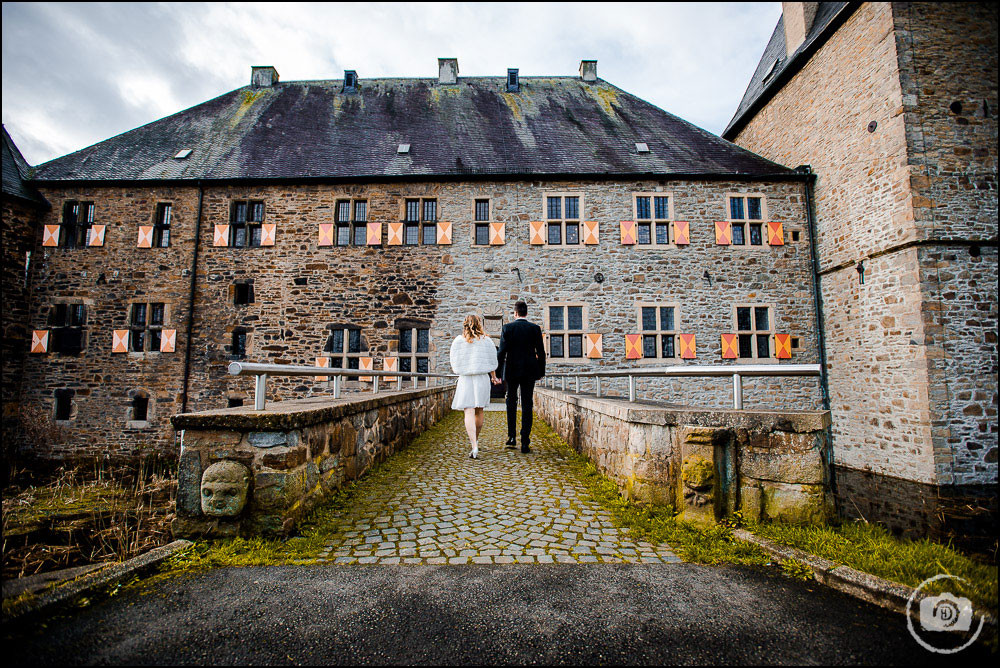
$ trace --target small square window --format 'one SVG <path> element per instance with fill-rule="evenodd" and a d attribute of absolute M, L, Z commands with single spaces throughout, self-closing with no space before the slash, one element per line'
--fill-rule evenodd
<path fill-rule="evenodd" d="M 487 199 L 477 199 L 475 202 L 475 221 L 490 221 L 490 201 Z"/>
<path fill-rule="evenodd" d="M 138 396 L 132 399 L 132 413 L 131 417 L 132 421 L 147 421 L 148 417 L 148 411 L 149 401 L 148 397 Z"/>
<path fill-rule="evenodd" d="M 475 245 L 489 245 L 489 224 L 475 224 Z"/>
<path fill-rule="evenodd" d="M 547 236 L 548 244 L 553 245 L 558 245 L 562 243 L 562 223 L 548 223 L 548 234 Z"/>
<path fill-rule="evenodd" d="M 247 305 L 253 302 L 253 297 L 252 286 L 250 283 L 242 282 L 234 284 L 234 305 Z"/>
<path fill-rule="evenodd" d="M 434 245 L 437 241 L 437 229 L 435 225 L 422 225 L 422 243 L 425 245 Z"/>
<path fill-rule="evenodd" d="M 579 223 L 566 223 L 566 236 L 565 243 L 568 245 L 577 245 L 580 243 L 579 228 Z"/>
<path fill-rule="evenodd" d="M 55 420 L 64 421 L 72 419 L 72 401 L 76 391 L 69 389 L 58 389 L 54 391 L 55 404 L 54 417 Z"/>

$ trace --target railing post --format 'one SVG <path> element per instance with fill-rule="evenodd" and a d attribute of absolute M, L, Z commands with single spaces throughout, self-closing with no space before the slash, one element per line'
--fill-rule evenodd
<path fill-rule="evenodd" d="M 416 377 L 416 376 L 412 378 L 412 388 L 414 389 L 418 389 L 419 385 L 418 386 L 419 381 L 419 377 Z"/>
<path fill-rule="evenodd" d="M 564 393 L 566 391 L 567 383 L 567 378 L 564 374 L 561 378 L 561 389 Z"/>
<path fill-rule="evenodd" d="M 373 381 L 373 385 L 372 386 L 373 390 L 373 394 L 378 394 L 379 390 L 379 376 L 374 376 L 372 377 Z"/>
<path fill-rule="evenodd" d="M 580 378 L 579 376 L 576 376 L 575 381 L 575 386 L 576 384 L 575 390 L 578 395 L 581 391 Z"/>
<path fill-rule="evenodd" d="M 342 376 L 339 374 L 333 376 L 333 395 L 335 399 L 339 399 L 341 396 L 341 388 Z"/>
<path fill-rule="evenodd" d="M 255 397 L 254 401 L 255 405 L 255 410 L 260 411 L 265 410 L 266 400 L 265 401 L 266 389 L 266 384 L 267 374 L 258 374 L 255 378 Z"/>
<path fill-rule="evenodd" d="M 733 379 L 734 409 L 739 410 L 743 409 L 742 379 L 739 373 L 733 373 Z"/>
<path fill-rule="evenodd" d="M 600 376 L 596 376 L 596 395 L 598 398 L 602 397 L 602 380 Z"/>
<path fill-rule="evenodd" d="M 629 394 L 629 402 L 636 402 L 636 378 L 631 375 L 628 376 Z"/>

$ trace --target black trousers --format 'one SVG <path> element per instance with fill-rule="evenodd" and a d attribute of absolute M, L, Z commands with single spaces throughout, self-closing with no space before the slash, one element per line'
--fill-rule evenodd
<path fill-rule="evenodd" d="M 517 416 L 517 402 L 518 390 L 520 392 L 522 412 L 521 441 L 522 445 L 529 443 L 533 416 L 533 391 L 536 379 L 518 379 L 506 379 L 507 389 L 506 403 L 507 413 L 508 439 L 514 439 L 517 432 L 516 420 Z"/>

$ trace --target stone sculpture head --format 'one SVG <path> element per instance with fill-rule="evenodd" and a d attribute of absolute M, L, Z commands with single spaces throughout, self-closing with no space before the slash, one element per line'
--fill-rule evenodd
<path fill-rule="evenodd" d="M 221 517 L 230 517 L 238 515 L 245 505 L 247 499 L 249 483 L 249 472 L 245 466 L 233 461 L 220 461 L 211 465 L 204 471 L 201 484 L 201 509 L 205 515 Z"/>
<path fill-rule="evenodd" d="M 713 498 L 714 476 L 714 466 L 709 460 L 696 456 L 690 456 L 682 463 L 682 479 L 684 487 L 684 497 L 688 504 L 699 507 L 712 503 Z"/>

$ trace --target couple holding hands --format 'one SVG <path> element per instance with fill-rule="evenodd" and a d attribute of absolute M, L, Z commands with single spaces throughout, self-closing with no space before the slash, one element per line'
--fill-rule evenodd
<path fill-rule="evenodd" d="M 466 428 L 472 447 L 469 457 L 478 459 L 478 438 L 484 423 L 484 408 L 490 401 L 490 384 L 507 383 L 506 403 L 508 435 L 506 447 L 512 449 L 517 447 L 516 438 L 517 398 L 520 391 L 522 411 L 521 438 L 521 453 L 530 453 L 530 433 L 532 424 L 533 392 L 535 382 L 544 376 L 546 356 L 540 327 L 526 319 L 528 307 L 524 301 L 514 303 L 514 320 L 502 328 L 499 350 L 485 332 L 479 318 L 475 314 L 465 317 L 462 334 L 454 339 L 449 353 L 452 371 L 460 376 L 451 408 L 464 411 Z"/>

